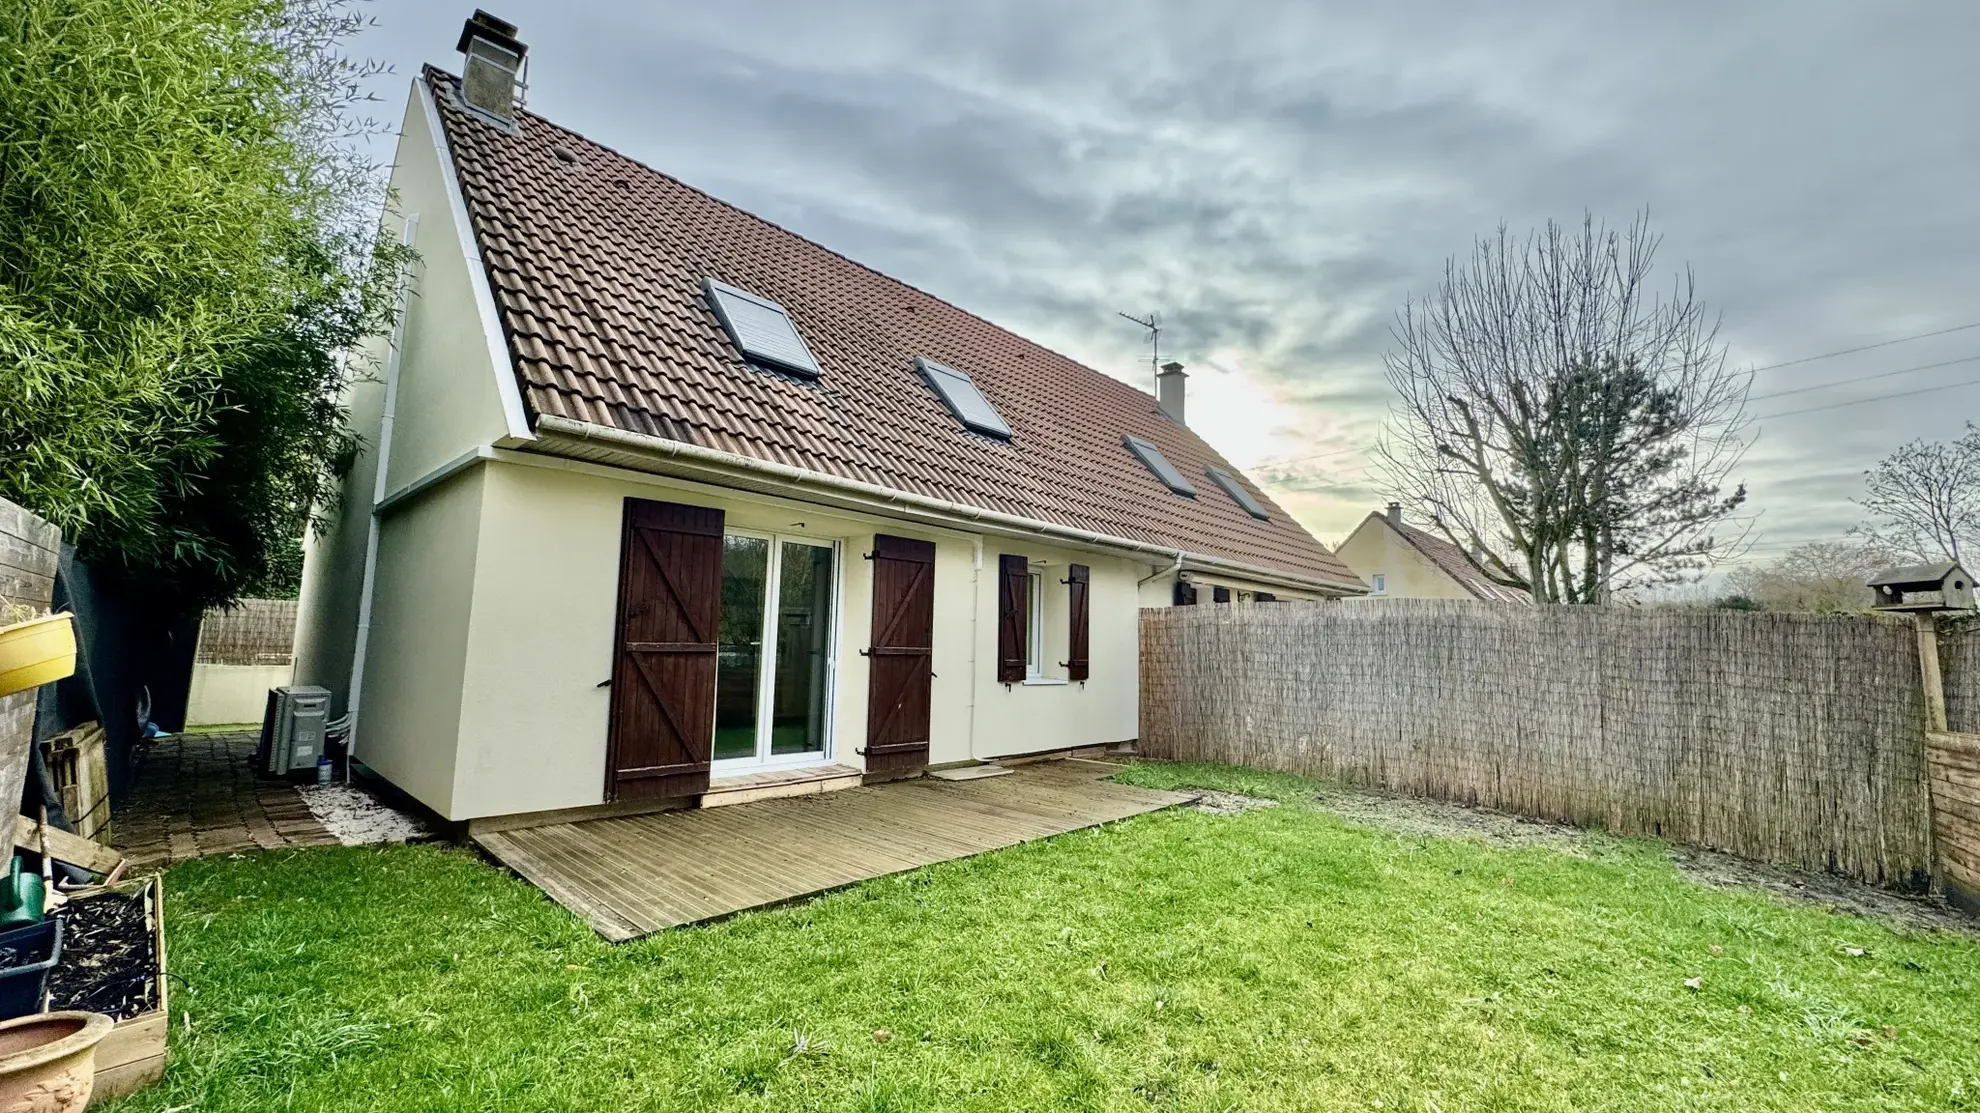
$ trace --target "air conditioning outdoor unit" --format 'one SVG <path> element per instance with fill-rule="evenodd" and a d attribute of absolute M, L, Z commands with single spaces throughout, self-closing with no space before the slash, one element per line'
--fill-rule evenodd
<path fill-rule="evenodd" d="M 330 704 L 330 691 L 318 686 L 294 686 L 272 689 L 269 693 L 261 734 L 259 757 L 261 768 L 270 775 L 283 776 L 295 772 L 313 772 L 324 752 L 325 732 Z"/>

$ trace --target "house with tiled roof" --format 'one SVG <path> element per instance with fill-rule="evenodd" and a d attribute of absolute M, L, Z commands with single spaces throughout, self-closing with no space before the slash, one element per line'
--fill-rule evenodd
<path fill-rule="evenodd" d="M 1402 504 L 1391 502 L 1383 512 L 1371 512 L 1338 547 L 1335 554 L 1361 579 L 1371 586 L 1367 599 L 1396 598 L 1467 599 L 1499 603 L 1532 604 L 1530 593 L 1503 585 L 1486 576 L 1462 549 L 1445 538 L 1404 521 Z"/>
<path fill-rule="evenodd" d="M 714 802 L 733 786 L 802 793 L 925 769 L 1125 742 L 1137 734 L 1137 619 L 1143 605 L 1335 598 L 1367 590 L 1345 565 L 1185 424 L 1182 369 L 1164 371 L 1160 400 L 524 110 L 515 102 L 523 48 L 513 28 L 478 14 L 462 35 L 465 80 L 430 68 L 411 87 L 383 230 L 417 250 L 398 323 L 347 402 L 366 443 L 330 528 L 310 542 L 299 626 L 296 682 L 331 689 L 334 715 L 350 716 L 352 757 L 450 820 Z"/>

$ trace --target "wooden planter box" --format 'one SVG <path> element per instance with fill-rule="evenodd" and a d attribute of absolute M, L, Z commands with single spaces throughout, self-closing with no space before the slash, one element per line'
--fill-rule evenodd
<path fill-rule="evenodd" d="M 144 893 L 148 927 L 152 931 L 157 962 L 157 1007 L 117 1022 L 108 1036 L 97 1046 L 93 1102 L 130 1094 L 161 1079 L 165 1070 L 169 1011 L 161 877 L 155 875 L 118 884 L 112 891 L 128 894 Z"/>

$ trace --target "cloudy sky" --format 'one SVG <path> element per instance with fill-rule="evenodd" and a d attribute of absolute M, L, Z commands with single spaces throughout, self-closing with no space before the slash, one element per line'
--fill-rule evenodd
<path fill-rule="evenodd" d="M 531 50 L 529 106 L 551 119 L 1120 378 L 1148 380 L 1146 341 L 1117 311 L 1161 311 L 1164 353 L 1191 366 L 1190 422 L 1237 463 L 1277 477 L 1273 493 L 1324 540 L 1335 541 L 1383 497 L 1364 470 L 1390 401 L 1380 370 L 1393 312 L 1479 234 L 1593 213 L 1619 223 L 1647 205 L 1664 240 L 1660 263 L 1693 268 L 1737 366 L 1758 368 L 1980 321 L 1980 67 L 1980 4 L 1779 0 L 1773 3 L 1122 3 L 731 0 L 722 4 L 501 0 Z M 1980 367 L 1980 326 L 1756 373 L 1756 438 L 1738 475 L 1751 487 L 1759 557 L 1801 540 L 1836 537 L 1854 523 L 1862 470 L 1906 438 L 1949 439 L 1980 406 L 1980 384 Z M 453 43 L 472 3 L 380 0 L 355 52 L 396 67 L 377 87 L 393 120 L 422 61 L 459 69 Z"/>

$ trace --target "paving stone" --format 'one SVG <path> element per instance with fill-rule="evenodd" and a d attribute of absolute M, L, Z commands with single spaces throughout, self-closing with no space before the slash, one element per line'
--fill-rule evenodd
<path fill-rule="evenodd" d="M 116 815 L 116 845 L 137 864 L 167 864 L 200 856 L 296 846 L 332 845 L 337 840 L 314 819 L 293 785 L 255 776 L 252 760 L 258 739 L 253 732 L 182 735 L 159 742 L 140 764 L 130 799 Z"/>

